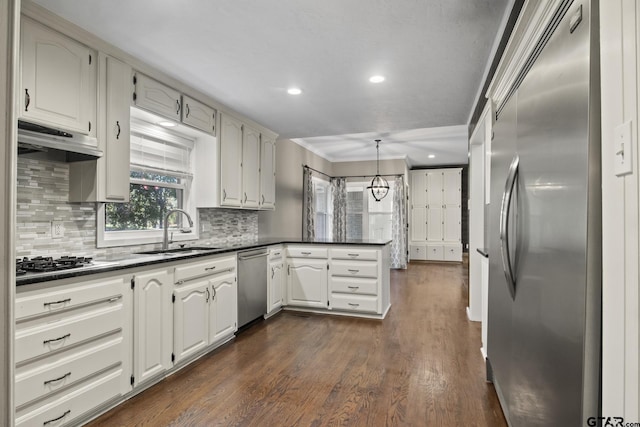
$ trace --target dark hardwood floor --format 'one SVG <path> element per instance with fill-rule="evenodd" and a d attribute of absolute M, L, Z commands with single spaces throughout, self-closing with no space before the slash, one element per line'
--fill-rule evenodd
<path fill-rule="evenodd" d="M 243 332 L 232 342 L 213 352 L 92 422 L 90 426 L 237 426 L 507 426 L 492 386 L 485 382 L 484 362 L 480 353 L 480 324 L 469 322 L 466 316 L 467 272 L 465 265 L 412 263 L 406 271 L 391 271 L 392 307 L 385 320 L 381 321 L 332 316 L 282 313 Z"/>

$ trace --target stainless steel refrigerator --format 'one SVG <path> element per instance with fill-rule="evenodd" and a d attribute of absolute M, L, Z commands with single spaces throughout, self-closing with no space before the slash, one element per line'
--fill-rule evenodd
<path fill-rule="evenodd" d="M 585 426 L 590 417 L 597 417 L 599 411 L 601 324 L 601 235 L 599 69 L 597 1 L 564 1 L 514 86 L 506 103 L 497 106 L 491 160 L 491 194 L 488 233 L 490 257 L 488 314 L 487 376 L 493 381 L 506 417 L 511 426 Z"/>

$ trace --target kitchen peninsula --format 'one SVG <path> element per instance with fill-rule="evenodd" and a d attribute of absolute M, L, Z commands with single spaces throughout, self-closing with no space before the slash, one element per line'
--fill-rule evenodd
<path fill-rule="evenodd" d="M 83 423 L 126 400 L 209 352 L 233 339 L 238 329 L 237 252 L 257 248 L 268 248 L 267 278 L 268 300 L 264 308 L 266 318 L 284 309 L 338 315 L 383 319 L 390 308 L 389 273 L 390 241 L 354 240 L 340 241 L 269 238 L 245 244 L 211 247 L 204 246 L 177 248 L 150 254 L 134 254 L 122 259 L 106 259 L 77 268 L 41 273 L 26 273 L 16 279 L 16 425 L 42 424 L 61 416 L 74 423 Z"/>

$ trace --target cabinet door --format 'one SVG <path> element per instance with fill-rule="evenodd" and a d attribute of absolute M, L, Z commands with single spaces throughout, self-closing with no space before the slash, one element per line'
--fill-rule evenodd
<path fill-rule="evenodd" d="M 427 203 L 426 190 L 427 192 L 427 175 L 426 171 L 411 171 L 411 204 L 415 207 L 420 206 L 425 207 Z"/>
<path fill-rule="evenodd" d="M 136 106 L 158 114 L 176 121 L 180 121 L 182 107 L 180 93 L 176 90 L 154 80 L 138 72 L 135 77 L 135 85 L 134 102 Z"/>
<path fill-rule="evenodd" d="M 317 259 L 289 259 L 287 263 L 287 291 L 288 305 L 300 306 L 304 307 L 327 308 L 328 303 L 327 296 L 327 260 Z"/>
<path fill-rule="evenodd" d="M 89 135 L 95 135 L 97 89 L 96 91 L 96 55 L 94 51 L 75 41 L 28 19 L 23 19 L 21 37 L 22 79 L 19 114 L 21 118 L 44 125 Z"/>
<path fill-rule="evenodd" d="M 215 110 L 202 103 L 187 96 L 182 96 L 183 103 L 182 122 L 210 134 L 215 134 Z"/>
<path fill-rule="evenodd" d="M 255 208 L 259 207 L 260 195 L 260 133 L 245 125 L 243 126 L 242 159 L 242 182 L 243 196 L 242 203 L 243 207 Z"/>
<path fill-rule="evenodd" d="M 174 292 L 175 297 L 174 310 L 174 350 L 176 363 L 196 353 L 208 345 L 209 301 L 211 297 L 211 292 L 209 288 L 209 280 L 205 279 L 189 284 L 177 287 Z"/>
<path fill-rule="evenodd" d="M 444 205 L 461 205 L 461 169 L 456 168 L 454 169 L 448 169 L 444 170 L 443 175 L 443 183 Z"/>
<path fill-rule="evenodd" d="M 267 313 L 270 313 L 280 308 L 283 303 L 283 275 L 284 265 L 282 260 L 269 262 L 268 277 L 268 302 Z"/>
<path fill-rule="evenodd" d="M 242 187 L 242 123 L 236 119 L 221 113 L 220 146 L 220 206 L 241 207 Z"/>
<path fill-rule="evenodd" d="M 457 242 L 461 241 L 461 210 L 460 206 L 452 205 L 444 205 L 446 206 L 443 212 L 443 241 L 453 241 Z"/>
<path fill-rule="evenodd" d="M 427 211 L 427 241 L 439 241 L 443 240 L 443 208 L 439 205 L 430 205 Z"/>
<path fill-rule="evenodd" d="M 233 335 L 237 328 L 237 280 L 235 274 L 228 274 L 222 277 L 218 277 L 210 281 L 210 289 L 212 293 L 209 320 L 209 343 L 211 344 Z"/>
<path fill-rule="evenodd" d="M 275 181 L 276 149 L 276 144 L 275 139 L 262 135 L 261 141 L 260 160 L 261 163 L 260 168 L 260 205 L 261 209 L 275 209 L 275 193 L 276 185 Z"/>
<path fill-rule="evenodd" d="M 130 138 L 130 85 L 132 72 L 131 67 L 112 57 L 105 57 L 106 63 L 106 119 L 104 125 L 105 130 L 104 139 L 105 143 L 104 148 L 105 154 L 99 161 L 104 161 L 104 169 L 102 173 L 105 185 L 104 200 L 108 201 L 129 202 L 129 190 Z"/>
<path fill-rule="evenodd" d="M 427 203 L 426 203 L 429 208 L 434 207 L 442 207 L 443 203 L 443 172 L 439 170 L 428 171 L 426 176 L 427 180 L 426 194 L 427 196 Z"/>
<path fill-rule="evenodd" d="M 173 345 L 173 314 L 171 301 L 173 284 L 173 275 L 167 270 L 157 270 L 135 276 L 134 299 L 134 369 L 135 383 L 139 384 L 172 367 L 171 356 Z"/>
<path fill-rule="evenodd" d="M 411 241 L 422 241 L 426 240 L 427 236 L 427 209 L 424 207 L 415 207 L 415 205 L 411 211 L 411 220 L 410 224 L 411 228 Z"/>

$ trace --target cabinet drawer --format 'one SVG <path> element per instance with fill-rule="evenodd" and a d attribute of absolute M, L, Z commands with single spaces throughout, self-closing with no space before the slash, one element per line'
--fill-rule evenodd
<path fill-rule="evenodd" d="M 462 261 L 462 245 L 457 243 L 455 244 L 444 244 L 444 260 L 449 261 Z"/>
<path fill-rule="evenodd" d="M 88 339 L 122 329 L 122 325 L 126 315 L 121 304 L 103 307 L 99 309 L 80 313 L 72 316 L 64 317 L 55 322 L 35 325 L 16 331 L 15 352 L 15 359 L 16 363 L 76 345 Z"/>
<path fill-rule="evenodd" d="M 269 254 L 268 256 L 270 261 L 275 260 L 282 259 L 284 251 L 282 247 L 279 247 L 275 248 L 270 248 L 269 250 Z"/>
<path fill-rule="evenodd" d="M 429 260 L 443 260 L 444 258 L 444 254 L 443 245 L 439 244 L 427 244 L 426 247 L 426 259 Z"/>
<path fill-rule="evenodd" d="M 175 284 L 180 284 L 188 280 L 196 278 L 228 271 L 233 271 L 236 267 L 236 255 L 228 257 L 209 259 L 205 261 L 193 262 L 183 266 L 176 267 L 174 273 L 174 280 Z"/>
<path fill-rule="evenodd" d="M 123 278 L 116 278 L 102 280 L 94 281 L 82 285 L 74 284 L 68 286 L 57 288 L 53 291 L 45 292 L 41 290 L 35 291 L 18 292 L 16 299 L 16 319 L 19 320 L 22 318 L 57 312 L 72 307 L 96 301 L 106 300 L 123 294 Z"/>
<path fill-rule="evenodd" d="M 115 368 L 87 382 L 82 383 L 66 392 L 37 404 L 16 412 L 16 426 L 56 426 L 65 425 L 99 405 L 120 394 L 119 389 L 124 373 L 122 369 Z"/>
<path fill-rule="evenodd" d="M 426 247 L 425 245 L 412 245 L 414 244 L 410 245 L 410 259 L 413 260 L 427 260 Z"/>
<path fill-rule="evenodd" d="M 91 347 L 76 351 L 71 351 L 60 358 L 51 357 L 33 364 L 33 368 L 16 375 L 15 390 L 15 403 L 17 407 L 53 392 L 55 392 L 105 369 L 122 363 L 123 345 L 123 340 L 121 336 Z"/>
<path fill-rule="evenodd" d="M 301 247 L 292 247 L 287 247 L 287 256 L 293 258 L 328 258 L 328 252 L 327 248 Z"/>
<path fill-rule="evenodd" d="M 378 297 L 365 295 L 352 295 L 348 294 L 332 293 L 331 296 L 331 308 L 337 310 L 342 310 L 356 312 L 369 312 L 378 313 Z"/>
<path fill-rule="evenodd" d="M 330 266 L 330 272 L 332 276 L 368 277 L 376 278 L 378 275 L 378 263 L 374 261 L 333 261 Z"/>
<path fill-rule="evenodd" d="M 378 295 L 378 283 L 377 279 L 367 278 L 360 278 L 356 277 L 352 278 L 346 277 L 336 277 L 332 276 L 330 279 L 330 289 L 332 292 L 336 292 L 348 294 L 359 294 Z"/>
<path fill-rule="evenodd" d="M 347 248 L 345 249 L 331 249 L 331 255 L 332 259 L 339 259 L 362 260 L 377 260 L 378 251 L 374 249 Z"/>

